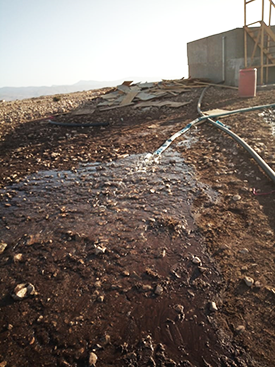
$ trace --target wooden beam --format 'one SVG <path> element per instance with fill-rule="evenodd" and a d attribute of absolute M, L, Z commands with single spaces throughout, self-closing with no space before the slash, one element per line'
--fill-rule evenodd
<path fill-rule="evenodd" d="M 271 24 L 271 18 L 272 4 L 270 0 L 269 6 L 270 4 L 269 9 L 269 28 Z M 270 50 L 270 37 L 268 34 L 267 47 L 267 51 L 269 54 Z M 266 84 L 268 84 L 269 76 L 269 69 L 267 66 L 266 71 Z M 269 64 L 269 60 L 267 57 L 267 64 Z"/>
<path fill-rule="evenodd" d="M 261 29 L 259 29 L 257 39 L 256 39 L 254 47 L 251 58 L 251 64 L 252 64 L 256 51 L 257 47 L 259 44 L 259 42 L 261 34 Z"/>
<path fill-rule="evenodd" d="M 247 27 L 245 27 L 245 29 L 248 34 L 252 39 L 255 43 L 256 41 L 256 37 L 254 35 L 253 31 Z M 273 63 L 274 63 L 275 59 L 271 54 L 267 53 L 265 47 L 263 50 L 264 55 Z M 258 45 L 261 50 L 262 45 L 260 41 Z M 271 31 L 273 35 L 274 38 L 275 36 L 272 31 Z M 269 29 L 270 31 L 270 28 Z"/>
<path fill-rule="evenodd" d="M 269 35 L 271 39 L 275 42 L 275 35 L 271 29 L 272 28 L 268 27 L 265 23 L 263 23 L 263 27 L 265 32 Z"/>

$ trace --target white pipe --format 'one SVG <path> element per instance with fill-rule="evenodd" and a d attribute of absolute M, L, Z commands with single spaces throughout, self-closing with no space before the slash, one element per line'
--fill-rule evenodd
<path fill-rule="evenodd" d="M 224 35 L 222 38 L 222 82 L 225 82 L 225 41 L 226 37 Z"/>

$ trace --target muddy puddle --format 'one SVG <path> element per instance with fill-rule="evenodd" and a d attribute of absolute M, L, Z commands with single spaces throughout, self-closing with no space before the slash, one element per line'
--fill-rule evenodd
<path fill-rule="evenodd" d="M 261 116 L 265 122 L 271 127 L 272 135 L 275 135 L 275 113 L 274 109 L 270 109 L 272 108 L 268 109 L 267 109 L 260 113 L 259 114 L 260 118 Z"/>
<path fill-rule="evenodd" d="M 202 197 L 206 205 L 214 205 L 218 198 L 216 193 L 203 184 L 197 181 L 194 173 L 175 150 L 169 148 L 161 158 L 160 162 L 154 162 L 146 155 L 127 156 L 115 162 L 86 164 L 73 168 L 69 171 L 42 171 L 1 190 L 2 202 L 0 207 L 1 227 L 1 240 L 9 245 L 0 256 L 2 278 L 8 279 L 6 284 L 1 283 L 1 332 L 0 357 L 10 366 L 88 366 L 92 352 L 98 357 L 96 366 L 209 366 L 219 366 L 230 357 L 227 348 L 222 346 L 225 340 L 213 327 L 215 308 L 219 303 L 218 293 L 221 287 L 221 279 L 205 251 L 204 243 L 194 223 L 192 212 L 192 203 L 195 198 Z M 35 288 L 35 294 L 15 301 L 11 296 L 16 285 L 30 282 Z"/>

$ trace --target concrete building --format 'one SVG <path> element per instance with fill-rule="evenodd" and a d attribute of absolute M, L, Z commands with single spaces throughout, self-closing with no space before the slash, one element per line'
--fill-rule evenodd
<path fill-rule="evenodd" d="M 238 86 L 239 76 L 239 70 L 245 68 L 244 53 L 244 28 L 237 28 L 232 30 L 207 37 L 191 42 L 187 43 L 187 52 L 189 72 L 189 77 L 196 78 L 205 78 L 210 79 L 215 83 L 223 82 L 228 85 L 234 86 Z M 261 64 L 261 51 L 259 45 L 255 46 L 255 40 L 248 36 L 247 43 L 248 66 L 253 67 L 259 67 Z M 275 66 L 264 68 L 264 81 L 268 75 L 268 83 L 275 83 Z M 265 53 L 264 58 L 265 65 L 269 62 Z M 260 84 L 260 72 L 257 73 L 258 79 L 257 84 Z M 256 36 L 259 28 L 253 28 Z M 271 26 L 271 30 L 275 33 L 275 26 Z M 275 47 L 273 47 L 272 56 L 275 55 Z M 269 50 L 271 54 L 272 46 Z M 251 66 L 251 59 L 253 60 Z"/>

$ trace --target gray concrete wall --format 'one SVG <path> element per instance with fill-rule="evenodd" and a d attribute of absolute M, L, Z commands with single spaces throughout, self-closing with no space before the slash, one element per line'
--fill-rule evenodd
<path fill-rule="evenodd" d="M 240 69 L 244 68 L 244 32 L 243 28 L 236 28 L 236 29 L 225 32 L 194 41 L 187 44 L 187 51 L 189 71 L 189 76 L 193 78 L 208 78 L 217 83 L 224 81 L 226 85 L 238 86 L 239 74 Z M 275 68 L 269 68 L 269 83 L 275 83 Z M 252 54 L 254 46 L 253 40 L 248 36 L 248 57 Z M 260 65 L 260 52 L 258 47 L 257 49 L 253 65 Z M 223 64 L 223 41 L 224 43 L 224 67 Z M 258 85 L 259 83 L 259 72 L 258 70 Z M 250 58 L 248 58 L 248 65 L 250 62 Z M 275 27 L 271 28 L 275 31 Z"/>

